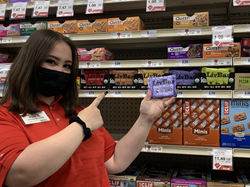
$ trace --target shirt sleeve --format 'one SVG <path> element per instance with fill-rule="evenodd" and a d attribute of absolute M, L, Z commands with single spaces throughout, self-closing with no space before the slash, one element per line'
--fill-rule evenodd
<path fill-rule="evenodd" d="M 116 144 L 116 143 L 109 133 L 108 132 L 104 127 L 102 127 L 103 129 L 104 134 L 105 148 L 105 153 L 104 157 L 105 161 L 104 159 L 105 162 L 109 160 L 112 156 L 114 153 L 115 148 Z"/>
<path fill-rule="evenodd" d="M 3 186 L 4 181 L 11 166 L 16 159 L 20 154 L 29 144 L 28 140 L 24 132 L 18 124 L 18 121 L 16 121 L 14 115 L 9 112 L 1 107 L 0 112 L 0 186 Z"/>

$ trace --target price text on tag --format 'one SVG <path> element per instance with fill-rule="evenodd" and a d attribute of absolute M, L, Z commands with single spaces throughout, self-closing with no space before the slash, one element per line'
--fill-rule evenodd
<path fill-rule="evenodd" d="M 246 6 L 250 5 L 250 0 L 233 0 L 233 5 L 236 6 Z"/>
<path fill-rule="evenodd" d="M 241 64 L 250 64 L 250 58 L 241 58 Z"/>
<path fill-rule="evenodd" d="M 113 32 L 115 33 L 111 33 L 111 39 L 124 38 L 132 38 L 132 32 Z"/>
<path fill-rule="evenodd" d="M 24 19 L 26 14 L 27 2 L 19 2 L 17 3 L 13 3 L 11 15 L 11 18 L 9 19 Z"/>
<path fill-rule="evenodd" d="M 121 62 L 119 61 L 110 61 L 109 63 L 109 67 L 121 67 Z"/>
<path fill-rule="evenodd" d="M 141 151 L 144 152 L 163 152 L 163 147 L 161 146 L 157 146 L 145 145 L 142 149 Z"/>
<path fill-rule="evenodd" d="M 177 97 L 183 97 L 183 92 L 181 91 L 177 91 Z"/>
<path fill-rule="evenodd" d="M 232 35 L 233 31 L 233 26 L 218 26 L 216 27 L 212 27 L 212 41 L 213 47 L 228 47 L 233 46 L 233 44 L 234 40 Z"/>
<path fill-rule="evenodd" d="M 7 4 L 0 4 L 0 19 L 1 21 L 5 19 L 5 15 L 6 9 Z"/>
<path fill-rule="evenodd" d="M 121 97 L 121 91 L 110 91 L 110 97 Z"/>
<path fill-rule="evenodd" d="M 165 1 L 163 0 L 147 0 L 146 11 L 147 12 L 163 11 L 165 11 Z"/>
<path fill-rule="evenodd" d="M 250 91 L 238 91 L 238 97 L 241 98 L 250 98 Z"/>
<path fill-rule="evenodd" d="M 143 98 L 147 95 L 147 91 L 143 90 L 141 91 L 139 91 L 139 97 L 143 97 Z"/>
<path fill-rule="evenodd" d="M 142 67 L 163 67 L 163 60 L 150 60 L 152 61 L 148 60 L 150 61 L 142 61 Z"/>
<path fill-rule="evenodd" d="M 12 37 L 1 37 L 0 39 L 0 43 L 12 43 Z"/>
<path fill-rule="evenodd" d="M 26 42 L 30 36 L 21 36 L 21 42 Z"/>
<path fill-rule="evenodd" d="M 74 16 L 73 5 L 73 0 L 60 0 L 58 3 L 57 13 L 57 17 L 70 17 Z"/>
<path fill-rule="evenodd" d="M 207 98 L 215 98 L 216 96 L 216 91 L 203 91 L 202 93 L 202 97 Z"/>
<path fill-rule="evenodd" d="M 211 152 L 213 155 L 213 170 L 220 170 L 229 171 L 233 171 L 233 150 L 230 148 L 213 148 L 212 147 Z"/>
<path fill-rule="evenodd" d="M 50 1 L 36 1 L 35 3 L 32 17 L 47 17 L 48 15 L 49 8 L 50 4 Z"/>
<path fill-rule="evenodd" d="M 103 13 L 103 0 L 88 0 L 86 11 L 86 14 L 92 14 Z"/>
<path fill-rule="evenodd" d="M 80 62 L 79 64 L 79 68 L 100 68 L 101 66 L 101 62 L 93 62 L 89 61 L 91 62 Z"/>
<path fill-rule="evenodd" d="M 207 59 L 207 65 L 215 66 L 214 65 L 216 66 L 217 65 L 231 65 L 231 61 L 232 62 L 230 58 L 226 59 Z"/>
<path fill-rule="evenodd" d="M 95 95 L 95 91 L 84 91 L 83 96 L 88 97 L 94 97 Z"/>
<path fill-rule="evenodd" d="M 179 29 L 178 28 L 177 33 L 178 36 L 182 36 L 197 35 L 201 35 L 202 32 L 201 29 Z"/>
<path fill-rule="evenodd" d="M 185 59 L 181 60 L 176 60 L 176 66 L 189 66 L 189 60 Z"/>

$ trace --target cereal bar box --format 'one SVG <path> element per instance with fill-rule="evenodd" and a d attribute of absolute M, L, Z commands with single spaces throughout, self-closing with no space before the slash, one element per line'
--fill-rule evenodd
<path fill-rule="evenodd" d="M 221 100 L 221 124 L 220 122 L 221 130 L 221 147 L 225 147 L 246 148 L 250 148 L 250 100 L 238 99 L 234 99 L 236 100 Z"/>
<path fill-rule="evenodd" d="M 57 21 L 48 21 L 47 23 L 47 27 L 50 31 L 51 30 L 58 32 L 62 34 L 66 34 L 77 33 L 77 20 L 67 20 L 63 23 L 61 23 Z"/>
<path fill-rule="evenodd" d="M 182 47 L 181 45 L 169 45 L 168 48 L 168 59 L 177 59 L 194 58 L 202 58 L 202 44 L 190 44 L 186 47 Z"/>
<path fill-rule="evenodd" d="M 91 22 L 87 20 L 79 20 L 77 21 L 77 25 L 78 33 L 98 33 L 107 32 L 107 19 L 97 19 L 93 22 Z"/>
<path fill-rule="evenodd" d="M 20 35 L 22 36 L 26 35 L 30 35 L 37 30 L 42 30 L 47 29 L 47 21 L 39 21 L 34 24 L 29 23 L 31 22 L 21 22 L 20 25 Z"/>
<path fill-rule="evenodd" d="M 183 145 L 198 146 L 219 147 L 220 145 L 219 136 L 220 138 L 219 126 L 220 102 L 219 100 L 205 99 L 185 99 L 183 102 Z"/>
<path fill-rule="evenodd" d="M 114 60 L 114 53 L 104 48 L 94 48 L 90 50 L 88 50 L 84 48 L 78 48 L 77 51 L 78 51 L 78 55 L 79 61 L 101 61 Z"/>
<path fill-rule="evenodd" d="M 120 20 L 120 18 L 109 18 L 108 21 L 108 32 L 124 31 L 128 31 L 145 30 L 147 28 L 145 24 L 140 18 L 141 17 L 128 17 L 124 20 Z"/>
<path fill-rule="evenodd" d="M 241 51 L 241 44 L 239 43 L 234 43 L 233 46 L 229 47 L 213 47 L 212 44 L 203 44 L 203 58 L 229 58 L 240 57 Z"/>

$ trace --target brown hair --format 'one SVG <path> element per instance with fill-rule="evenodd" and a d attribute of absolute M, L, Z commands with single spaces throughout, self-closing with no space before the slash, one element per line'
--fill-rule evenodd
<path fill-rule="evenodd" d="M 5 85 L 4 96 L 0 102 L 0 104 L 3 104 L 10 100 L 12 101 L 8 109 L 13 112 L 18 113 L 23 113 L 25 114 L 30 113 L 34 113 L 39 111 L 36 106 L 38 101 L 38 98 L 36 89 L 36 71 L 40 68 L 41 64 L 45 61 L 51 51 L 57 42 L 62 41 L 68 44 L 71 49 L 72 53 L 72 59 L 71 80 L 70 85 L 60 101 L 65 111 L 65 116 L 70 116 L 76 114 L 76 108 L 78 105 L 78 95 L 76 81 L 77 76 L 78 72 L 78 60 L 77 49 L 74 43 L 68 38 L 57 32 L 50 30 L 41 30 L 34 32 L 23 46 L 20 51 L 13 63 L 8 74 L 7 79 L 8 80 Z"/>

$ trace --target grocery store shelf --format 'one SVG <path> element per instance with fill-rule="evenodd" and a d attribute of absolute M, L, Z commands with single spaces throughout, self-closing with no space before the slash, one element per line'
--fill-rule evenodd
<path fill-rule="evenodd" d="M 234 150 L 233 154 L 234 152 L 234 157 L 243 158 L 250 158 L 250 149 L 246 149 L 235 148 L 232 150 Z"/>
<path fill-rule="evenodd" d="M 233 98 L 236 99 L 250 99 L 250 91 L 248 90 L 234 90 L 233 93 Z"/>
<path fill-rule="evenodd" d="M 233 61 L 233 65 L 236 66 L 246 66 L 250 65 L 250 57 L 242 57 L 238 58 L 234 58 Z"/>
<path fill-rule="evenodd" d="M 213 99 L 232 99 L 232 91 L 230 90 L 179 90 L 178 93 L 177 98 L 188 98 L 192 99 L 196 98 Z"/>

